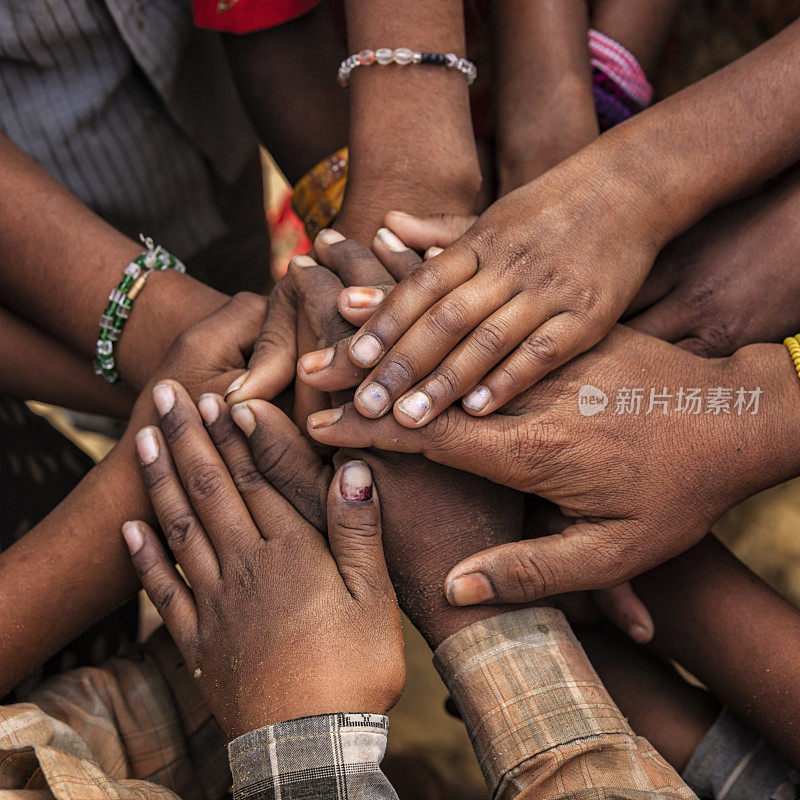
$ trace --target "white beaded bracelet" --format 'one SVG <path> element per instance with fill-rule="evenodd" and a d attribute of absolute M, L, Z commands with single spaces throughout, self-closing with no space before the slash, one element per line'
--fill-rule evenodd
<path fill-rule="evenodd" d="M 339 83 L 343 86 L 347 86 L 352 72 L 356 67 L 374 64 L 384 65 L 395 64 L 403 66 L 411 64 L 426 64 L 442 66 L 462 73 L 470 86 L 474 82 L 477 76 L 477 69 L 474 63 L 465 58 L 460 58 L 452 53 L 434 53 L 414 51 L 408 48 L 382 48 L 375 50 L 366 49 L 351 55 L 344 60 L 339 67 L 338 76 Z"/>

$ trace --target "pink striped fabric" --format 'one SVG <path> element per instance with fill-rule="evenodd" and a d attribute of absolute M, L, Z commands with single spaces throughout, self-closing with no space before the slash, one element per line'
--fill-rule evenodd
<path fill-rule="evenodd" d="M 653 90 L 636 58 L 625 48 L 613 39 L 595 30 L 589 30 L 589 41 L 592 66 L 602 71 L 636 102 L 643 107 L 648 106 L 652 100 Z"/>

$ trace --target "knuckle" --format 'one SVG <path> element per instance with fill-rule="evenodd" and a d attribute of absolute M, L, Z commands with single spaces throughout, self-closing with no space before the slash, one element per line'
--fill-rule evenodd
<path fill-rule="evenodd" d="M 519 353 L 525 362 L 536 365 L 545 364 L 553 364 L 558 360 L 560 352 L 560 345 L 557 339 L 551 334 L 545 331 L 538 331 L 521 343 L 519 347 Z"/>
<path fill-rule="evenodd" d="M 465 422 L 460 416 L 450 411 L 445 411 L 426 426 L 426 430 L 430 431 L 431 438 L 436 442 L 438 448 L 442 450 L 456 449 L 463 443 L 465 436 Z"/>
<path fill-rule="evenodd" d="M 602 303 L 603 298 L 600 288 L 593 284 L 590 283 L 586 284 L 579 284 L 571 287 L 569 293 L 569 306 L 571 313 L 579 319 L 579 321 L 590 322 L 594 322 Z"/>
<path fill-rule="evenodd" d="M 508 345 L 508 333 L 503 325 L 493 322 L 486 321 L 473 332 L 472 337 L 473 345 L 480 351 L 482 355 L 494 358 L 498 357 L 506 352 Z"/>
<path fill-rule="evenodd" d="M 354 515 L 344 514 L 342 518 L 338 521 L 336 526 L 338 535 L 345 540 L 349 539 L 358 540 L 369 539 L 380 535 L 380 528 L 375 520 L 366 519 L 360 516 Z"/>
<path fill-rule="evenodd" d="M 183 547 L 190 537 L 195 529 L 195 519 L 191 514 L 181 514 L 171 517 L 164 528 L 164 534 L 170 547 L 174 549 Z"/>
<path fill-rule="evenodd" d="M 426 327 L 431 335 L 438 338 L 444 337 L 448 339 L 455 337 L 460 338 L 471 328 L 470 323 L 471 314 L 468 306 L 461 298 L 451 297 L 437 305 L 423 318 Z"/>
<path fill-rule="evenodd" d="M 290 442 L 286 440 L 275 439 L 267 441 L 259 441 L 255 455 L 255 465 L 259 473 L 270 482 L 274 483 L 278 473 L 285 473 L 284 465 L 292 448 Z"/>
<path fill-rule="evenodd" d="M 167 612 L 176 602 L 178 595 L 178 589 L 170 583 L 162 582 L 158 582 L 152 587 L 147 592 L 152 602 L 161 613 Z"/>
<path fill-rule="evenodd" d="M 429 386 L 433 393 L 445 397 L 457 397 L 463 390 L 463 384 L 460 373 L 450 365 L 444 364 L 439 366 L 430 381 Z"/>
<path fill-rule="evenodd" d="M 145 465 L 142 471 L 144 485 L 148 492 L 152 494 L 156 494 L 173 483 L 175 479 L 171 473 L 167 470 L 163 464 L 157 463 Z"/>
<path fill-rule="evenodd" d="M 408 384 L 416 382 L 419 378 L 420 367 L 416 360 L 403 350 L 392 354 L 387 360 L 387 363 L 382 368 L 382 372 L 381 383 L 388 384 Z"/>
<path fill-rule="evenodd" d="M 239 465 L 233 470 L 232 475 L 237 490 L 242 494 L 249 494 L 263 487 L 264 483 L 264 479 L 250 459 L 248 461 Z"/>
<path fill-rule="evenodd" d="M 420 294 L 427 297 L 439 297 L 447 292 L 449 288 L 449 283 L 444 269 L 436 264 L 422 266 L 412 273 L 405 279 L 407 286 L 413 290 L 415 294 Z"/>
<path fill-rule="evenodd" d="M 188 479 L 190 493 L 205 500 L 210 500 L 220 493 L 223 483 L 223 477 L 219 468 L 209 465 L 200 465 L 190 472 L 189 481 Z"/>
<path fill-rule="evenodd" d="M 546 562 L 537 559 L 524 548 L 517 548 L 506 564 L 504 572 L 504 578 L 512 591 L 518 591 L 525 600 L 532 600 L 552 594 L 555 586 L 554 577 Z"/>

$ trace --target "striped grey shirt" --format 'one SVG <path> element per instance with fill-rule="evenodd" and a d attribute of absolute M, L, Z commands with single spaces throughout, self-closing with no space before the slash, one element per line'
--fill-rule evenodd
<path fill-rule="evenodd" d="M 0 128 L 81 200 L 125 234 L 135 237 L 143 230 L 186 258 L 229 233 L 228 224 L 220 210 L 215 187 L 233 184 L 254 155 L 255 141 L 235 92 L 222 48 L 215 34 L 194 28 L 188 0 L 0 0 Z"/>

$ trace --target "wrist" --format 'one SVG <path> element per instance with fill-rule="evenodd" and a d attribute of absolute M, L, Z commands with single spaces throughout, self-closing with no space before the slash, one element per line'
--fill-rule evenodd
<path fill-rule="evenodd" d="M 481 179 L 477 162 L 467 158 L 425 166 L 420 160 L 412 166 L 382 167 L 373 163 L 354 163 L 350 168 L 344 202 L 334 227 L 346 236 L 369 246 L 388 211 L 396 210 L 420 216 L 438 213 L 464 215 L 473 214 Z"/>
<path fill-rule="evenodd" d="M 120 374 L 125 382 L 137 391 L 141 391 L 165 356 L 171 344 L 184 330 L 208 316 L 225 302 L 226 296 L 195 279 L 172 271 L 159 271 L 150 275 L 135 303 L 124 331 L 115 349 L 115 354 Z"/>
<path fill-rule="evenodd" d="M 598 137 L 599 129 L 591 86 L 585 75 L 565 74 L 548 87 L 547 94 L 535 97 L 526 96 L 523 102 L 510 103 L 510 113 L 501 117 L 498 121 L 496 162 L 498 175 L 499 194 L 503 195 L 529 182 L 573 155 Z"/>
<path fill-rule="evenodd" d="M 725 361 L 726 382 L 735 391 L 741 386 L 749 390 L 760 389 L 758 413 L 743 417 L 748 424 L 741 426 L 736 452 L 744 456 L 744 474 L 739 499 L 744 499 L 754 493 L 797 476 L 800 472 L 800 451 L 795 445 L 800 427 L 800 380 L 786 348 L 780 344 L 755 344 L 742 348 Z"/>

